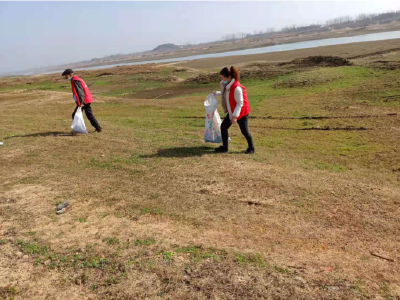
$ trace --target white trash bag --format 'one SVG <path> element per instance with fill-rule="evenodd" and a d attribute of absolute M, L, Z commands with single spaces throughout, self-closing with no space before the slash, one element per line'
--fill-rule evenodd
<path fill-rule="evenodd" d="M 74 119 L 71 126 L 72 130 L 77 133 L 88 133 L 84 122 L 83 115 L 81 107 L 78 107 L 75 114 Z"/>
<path fill-rule="evenodd" d="M 213 93 L 210 93 L 207 98 L 204 104 L 206 111 L 205 127 L 204 138 L 205 142 L 218 143 L 222 143 L 221 132 L 220 128 L 222 122 L 219 114 L 217 110 L 218 105 L 218 101 L 215 97 Z"/>

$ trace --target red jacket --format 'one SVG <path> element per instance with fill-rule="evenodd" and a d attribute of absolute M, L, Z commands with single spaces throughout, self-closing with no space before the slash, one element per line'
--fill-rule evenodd
<path fill-rule="evenodd" d="M 235 81 L 230 88 L 229 100 L 230 106 L 232 113 L 233 113 L 237 104 L 234 97 L 234 92 L 237 87 L 241 87 L 243 91 L 243 106 L 241 109 L 240 114 L 237 119 L 238 120 L 239 120 L 250 113 L 251 111 L 245 87 L 240 84 L 241 83 L 236 80 Z"/>
<path fill-rule="evenodd" d="M 93 102 L 93 98 L 86 84 L 82 79 L 77 76 L 73 76 L 72 80 L 71 81 L 72 91 L 77 101 L 78 106 L 79 105 L 82 105 L 80 100 L 79 95 L 75 87 L 74 81 L 79 81 L 81 85 L 84 92 L 84 103 L 85 105 L 90 103 Z"/>

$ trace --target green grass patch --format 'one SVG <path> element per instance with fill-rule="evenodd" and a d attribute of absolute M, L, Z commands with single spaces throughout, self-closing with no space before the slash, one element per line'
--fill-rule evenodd
<path fill-rule="evenodd" d="M 302 162 L 304 165 L 306 169 L 312 169 L 323 170 L 337 173 L 341 172 L 345 172 L 347 169 L 346 167 L 340 164 L 332 164 L 320 161 L 317 161 L 304 159 Z"/>
<path fill-rule="evenodd" d="M 97 86 L 106 86 L 110 84 L 110 82 L 105 80 L 98 80 L 100 81 L 96 81 L 92 83 L 92 85 Z"/>
<path fill-rule="evenodd" d="M 279 273 L 284 274 L 292 274 L 294 273 L 290 270 L 286 268 L 275 265 L 273 268 L 273 270 Z"/>
<path fill-rule="evenodd" d="M 115 169 L 119 168 L 115 165 L 121 161 L 119 157 L 113 157 L 107 160 L 103 160 L 95 158 L 91 158 L 90 162 L 90 166 L 108 170 Z"/>
<path fill-rule="evenodd" d="M 128 205 L 124 207 L 118 207 L 115 212 L 115 215 L 120 218 L 121 217 L 129 217 L 136 220 L 141 216 L 144 215 L 149 215 L 160 216 L 164 214 L 164 212 L 161 208 L 154 206 L 143 206 L 146 204 L 139 204 L 135 203 L 135 204 Z"/>
<path fill-rule="evenodd" d="M 156 89 L 166 87 L 172 85 L 169 83 L 157 81 L 142 81 L 138 80 L 130 84 L 133 87 L 129 87 L 123 88 L 115 87 L 107 91 L 103 92 L 100 93 L 105 96 L 122 97 L 132 95 L 137 92 L 145 90 Z"/>
<path fill-rule="evenodd" d="M 49 248 L 50 247 L 41 245 L 37 242 L 33 241 L 25 241 L 21 239 L 16 242 L 16 244 L 22 252 L 35 255 L 45 255 L 48 253 L 49 249 Z"/>
<path fill-rule="evenodd" d="M 103 239 L 103 243 L 104 242 L 109 245 L 116 245 L 120 243 L 119 239 L 118 239 L 114 237 L 112 238 L 107 237 Z"/>
<path fill-rule="evenodd" d="M 86 258 L 83 262 L 81 262 L 79 266 L 82 268 L 93 268 L 102 269 L 107 265 L 108 261 L 106 258 L 96 257 L 88 257 L 90 258 Z"/>
<path fill-rule="evenodd" d="M 163 213 L 162 209 L 160 208 L 154 207 L 156 208 L 146 208 L 146 207 L 142 209 L 142 214 L 158 215 L 162 215 Z"/>
<path fill-rule="evenodd" d="M 71 88 L 69 83 L 63 83 L 48 81 L 44 81 L 44 82 L 28 84 L 25 82 L 23 82 L 19 84 L 14 84 L 10 86 L 0 88 L 0 92 L 3 92 L 17 90 L 35 90 L 56 91 L 66 91 L 71 92 Z"/>
<path fill-rule="evenodd" d="M 346 139 L 348 140 L 343 140 L 340 144 L 334 147 L 335 152 L 339 154 L 340 155 L 346 155 L 350 154 L 354 152 L 364 152 L 368 151 L 369 146 L 364 142 L 353 139 Z"/>
<path fill-rule="evenodd" d="M 167 263 L 171 262 L 174 255 L 174 253 L 173 252 L 165 251 L 160 251 L 156 254 L 159 255 L 161 255 L 163 259 L 163 261 Z"/>
<path fill-rule="evenodd" d="M 129 155 L 124 157 L 116 156 L 114 155 L 108 158 L 107 157 L 103 158 L 95 158 L 93 157 L 90 159 L 89 166 L 92 167 L 108 170 L 120 170 L 125 169 L 126 166 L 129 166 L 142 164 L 146 164 L 147 162 L 141 155 L 137 154 L 131 154 Z"/>
<path fill-rule="evenodd" d="M 190 259 L 194 262 L 197 262 L 204 259 L 212 259 L 221 258 L 221 257 L 226 255 L 227 254 L 223 251 L 217 251 L 216 249 L 209 247 L 210 248 L 205 248 L 198 246 L 184 246 L 174 251 L 177 253 L 184 253 L 189 254 Z"/>
<path fill-rule="evenodd" d="M 108 278 L 104 281 L 104 285 L 106 286 L 110 286 L 116 284 L 118 284 L 120 282 L 120 278 L 113 276 L 109 278 Z"/>
<path fill-rule="evenodd" d="M 155 244 L 155 239 L 137 239 L 134 244 L 137 246 L 147 246 Z"/>
<path fill-rule="evenodd" d="M 235 261 L 239 263 L 240 264 L 246 265 L 247 264 L 255 265 L 259 267 L 265 267 L 265 263 L 262 254 L 258 253 L 255 254 L 251 253 L 243 253 L 237 252 L 239 253 L 236 253 Z"/>
<path fill-rule="evenodd" d="M 78 217 L 78 221 L 81 223 L 83 223 L 87 222 L 87 217 Z"/>

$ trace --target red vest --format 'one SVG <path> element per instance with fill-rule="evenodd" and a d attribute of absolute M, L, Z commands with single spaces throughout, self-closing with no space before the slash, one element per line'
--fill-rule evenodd
<path fill-rule="evenodd" d="M 230 88 L 229 101 L 230 105 L 232 114 L 237 104 L 234 97 L 235 88 L 236 89 L 237 87 L 241 87 L 243 91 L 243 106 L 241 109 L 240 114 L 237 119 L 238 120 L 239 120 L 250 113 L 251 111 L 245 87 L 243 87 L 236 79 L 235 81 Z"/>
<path fill-rule="evenodd" d="M 89 89 L 83 80 L 77 76 L 73 76 L 71 83 L 73 93 L 75 96 L 77 100 L 78 105 L 81 105 L 78 94 L 77 93 L 74 85 L 74 81 L 78 80 L 81 84 L 85 94 L 84 104 L 88 104 L 92 102 L 93 102 L 93 98 L 89 90 Z"/>

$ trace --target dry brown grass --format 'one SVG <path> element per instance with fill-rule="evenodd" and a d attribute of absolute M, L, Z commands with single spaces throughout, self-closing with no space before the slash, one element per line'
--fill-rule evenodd
<path fill-rule="evenodd" d="M 354 85 L 344 85 L 352 69 L 337 70 L 345 74 L 337 85 L 329 81 L 301 94 L 291 88 L 273 87 L 274 82 L 249 82 L 248 91 L 254 102 L 265 89 L 269 94 L 254 104 L 254 116 L 263 117 L 250 120 L 256 143 L 256 156 L 245 156 L 239 152 L 246 147 L 237 127 L 231 130 L 232 143 L 230 155 L 216 155 L 202 141 L 204 121 L 195 117 L 204 115 L 202 104 L 205 96 L 195 94 L 167 99 L 136 99 L 97 97 L 92 109 L 104 128 L 104 133 L 73 136 L 69 134 L 72 105 L 70 93 L 47 91 L 3 91 L 0 95 L 3 116 L 0 122 L 1 145 L 0 244 L 0 297 L 19 299 L 400 299 L 399 259 L 400 166 L 398 142 L 400 123 L 398 115 L 386 115 L 400 112 L 397 103 L 380 102 L 379 94 L 370 92 L 366 103 L 364 82 L 355 81 Z M 395 92 L 395 83 L 385 87 L 381 83 L 390 75 L 380 74 L 368 81 L 368 89 Z M 65 215 L 56 216 L 54 208 L 58 201 L 69 201 L 73 207 Z M 327 126 L 331 128 L 366 127 L 364 131 L 328 130 L 297 130 Z M 303 113 L 328 117 L 324 119 L 304 119 Z M 370 255 L 371 251 L 394 260 L 393 262 Z M 313 70 L 303 76 L 319 75 Z M 376 116 L 367 118 L 348 118 L 352 116 Z M 180 91 L 187 87 L 177 86 Z"/>

